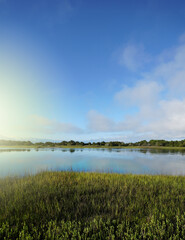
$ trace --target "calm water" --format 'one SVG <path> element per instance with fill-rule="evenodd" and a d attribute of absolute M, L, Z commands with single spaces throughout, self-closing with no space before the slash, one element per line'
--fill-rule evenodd
<path fill-rule="evenodd" d="M 33 174 L 43 170 L 61 170 L 86 171 L 109 172 L 127 173 L 148 174 L 162 174 L 185 175 L 185 151 L 166 150 L 142 149 L 59 149 L 61 148 L 49 149 L 4 149 L 0 148 L 0 178 L 9 175 L 23 175 L 26 173 L 31 173 Z"/>

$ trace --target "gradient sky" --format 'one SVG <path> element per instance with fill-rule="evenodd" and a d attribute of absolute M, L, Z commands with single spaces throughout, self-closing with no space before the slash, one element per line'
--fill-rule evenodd
<path fill-rule="evenodd" d="M 137 141 L 143 139 L 180 139 L 185 138 L 185 1 L 181 0 L 140 0 L 119 1 L 49 0 L 0 0 L 0 138 L 7 139 L 33 139 L 70 140 L 106 140 Z"/>

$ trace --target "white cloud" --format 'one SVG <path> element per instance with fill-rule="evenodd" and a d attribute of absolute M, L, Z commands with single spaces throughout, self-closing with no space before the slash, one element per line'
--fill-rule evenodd
<path fill-rule="evenodd" d="M 139 126 L 133 130 L 137 133 L 146 134 L 150 133 L 152 137 L 153 136 L 158 137 L 177 138 L 185 138 L 185 44 L 183 44 L 173 49 L 173 55 L 171 55 L 171 59 L 160 61 L 158 65 L 151 71 L 143 74 L 143 79 L 137 81 L 135 85 L 132 87 L 125 86 L 122 90 L 115 94 L 115 99 L 120 103 L 124 104 L 124 102 L 128 101 L 139 109 L 139 112 L 134 115 L 134 118 L 137 118 L 140 122 Z"/>
<path fill-rule="evenodd" d="M 118 122 L 114 121 L 111 119 L 95 111 L 90 111 L 88 118 L 89 124 L 87 128 L 94 132 L 110 132 L 121 133 L 122 131 L 122 136 L 130 136 L 126 138 L 128 141 L 134 139 L 136 142 L 138 139 L 142 139 L 163 138 L 168 139 L 185 138 L 185 99 L 179 100 L 173 99 L 175 100 L 162 100 L 158 102 L 158 109 L 151 106 L 150 110 L 142 106 L 139 112 L 134 115 L 127 115 L 122 121 Z M 118 138 L 120 140 L 120 134 Z"/>
<path fill-rule="evenodd" d="M 90 110 L 88 114 L 88 128 L 90 131 L 97 132 L 113 132 L 128 131 L 133 130 L 133 126 L 135 128 L 139 124 L 138 120 L 131 117 L 132 116 L 127 116 L 124 121 L 119 122 L 115 122 L 115 121 L 109 118 L 94 110 Z"/>
<path fill-rule="evenodd" d="M 142 68 L 146 63 L 150 62 L 150 58 L 148 54 L 145 51 L 144 47 L 141 45 L 128 44 L 122 51 L 119 58 L 119 64 L 126 66 L 129 70 L 134 71 L 135 71 Z"/>
<path fill-rule="evenodd" d="M 178 92 L 185 88 L 185 80 L 184 76 L 185 70 L 185 44 L 183 44 L 172 50 L 173 54 L 170 59 L 166 60 L 165 59 L 161 62 L 159 63 L 157 67 L 150 72 L 145 74 L 146 75 L 144 76 L 157 82 L 160 81 L 163 83 L 168 91 Z"/>
<path fill-rule="evenodd" d="M 113 125 L 115 125 L 114 121 L 113 121 L 101 114 L 94 110 L 92 110 L 88 112 L 88 129 L 92 130 L 90 131 L 101 132 L 109 132 L 114 131 L 115 126 Z"/>
<path fill-rule="evenodd" d="M 123 108 L 128 110 L 133 107 L 139 110 L 131 115 L 127 115 L 119 122 L 117 122 L 112 119 L 106 117 L 99 113 L 93 114 L 93 117 L 88 118 L 89 122 L 89 127 L 95 131 L 112 132 L 129 136 L 130 139 L 141 139 L 145 138 L 148 139 L 157 138 L 176 139 L 185 138 L 185 44 L 181 44 L 172 50 L 168 55 L 167 59 L 163 58 L 158 63 L 151 71 L 142 73 L 143 78 L 137 80 L 133 86 L 123 86 L 115 95 L 115 99 Z M 133 50 L 133 56 L 135 54 Z"/>
<path fill-rule="evenodd" d="M 138 81 L 135 86 L 132 87 L 124 86 L 122 90 L 116 93 L 115 98 L 120 104 L 125 105 L 149 105 L 153 104 L 153 102 L 157 100 L 159 96 L 159 94 L 162 89 L 162 88 L 157 82 L 151 81 Z"/>
<path fill-rule="evenodd" d="M 54 120 L 53 120 L 40 116 L 35 115 L 30 118 L 31 122 L 29 128 L 30 129 L 37 132 L 41 132 L 45 134 L 49 134 L 53 135 L 61 133 L 65 133 L 70 134 L 70 133 L 75 134 L 79 134 L 83 132 L 83 131 L 81 128 L 77 127 L 70 123 L 65 123 Z"/>
<path fill-rule="evenodd" d="M 176 100 L 178 99 L 170 100 L 168 101 L 164 100 L 160 102 L 160 107 L 158 111 L 160 111 L 159 118 L 155 118 L 155 121 L 151 121 L 146 128 L 151 130 L 156 133 L 158 133 L 161 137 L 162 135 L 164 136 L 180 138 L 185 138 L 185 98 L 182 100 Z"/>

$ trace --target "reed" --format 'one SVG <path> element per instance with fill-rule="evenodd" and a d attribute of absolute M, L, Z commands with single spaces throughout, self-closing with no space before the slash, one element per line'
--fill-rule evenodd
<path fill-rule="evenodd" d="M 27 175 L 23 177 L 8 177 L 0 179 L 0 239 L 35 239 L 97 239 L 99 240 L 110 239 L 184 239 L 185 233 L 185 177 L 181 176 L 143 175 L 120 174 L 110 173 L 95 173 L 75 172 L 71 171 L 65 172 L 51 172 L 42 172 L 36 175 Z"/>

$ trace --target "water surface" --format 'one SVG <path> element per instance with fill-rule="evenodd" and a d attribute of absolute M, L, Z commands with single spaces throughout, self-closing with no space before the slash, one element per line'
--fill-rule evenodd
<path fill-rule="evenodd" d="M 34 174 L 40 171 L 47 170 L 63 170 L 84 171 L 111 172 L 141 174 L 160 174 L 181 175 L 185 175 L 185 151 L 170 150 L 162 149 L 109 149 L 79 148 L 75 149 L 65 148 L 25 149 L 6 149 L 0 148 L 0 177 L 16 175 L 23 175 L 29 173 Z"/>

